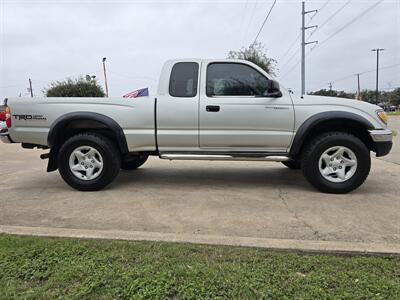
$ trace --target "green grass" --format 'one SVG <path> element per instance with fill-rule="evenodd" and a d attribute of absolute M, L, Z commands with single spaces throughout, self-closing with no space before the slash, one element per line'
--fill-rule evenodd
<path fill-rule="evenodd" d="M 400 112 L 387 112 L 387 115 L 392 116 L 399 116 L 400 114 Z"/>
<path fill-rule="evenodd" d="M 58 298 L 81 299 L 328 299 L 400 299 L 400 257 L 340 256 L 277 252 L 261 249 L 233 247 L 149 242 L 135 242 L 24 237 L 0 235 L 0 298 L 5 299 L 53 299 Z"/>

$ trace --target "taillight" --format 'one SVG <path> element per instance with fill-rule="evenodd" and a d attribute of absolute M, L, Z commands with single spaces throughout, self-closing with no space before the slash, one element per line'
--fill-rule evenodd
<path fill-rule="evenodd" d="M 11 114 L 10 107 L 7 106 L 5 111 L 6 115 L 6 126 L 9 128 L 11 128 Z"/>

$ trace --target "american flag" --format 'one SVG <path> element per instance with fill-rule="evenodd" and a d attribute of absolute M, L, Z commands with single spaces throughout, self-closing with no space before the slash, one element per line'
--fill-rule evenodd
<path fill-rule="evenodd" d="M 134 98 L 146 96 L 149 96 L 149 93 L 148 88 L 144 88 L 142 89 L 138 89 L 140 90 L 133 91 L 124 95 L 123 98 Z"/>

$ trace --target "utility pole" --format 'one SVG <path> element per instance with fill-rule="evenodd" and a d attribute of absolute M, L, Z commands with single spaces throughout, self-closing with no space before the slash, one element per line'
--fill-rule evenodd
<path fill-rule="evenodd" d="M 333 83 L 331 82 L 328 83 L 329 89 L 330 90 L 332 90 Z"/>
<path fill-rule="evenodd" d="M 32 98 L 33 98 L 33 94 L 32 83 L 31 79 L 29 77 L 29 90 Z"/>
<path fill-rule="evenodd" d="M 377 53 L 377 58 L 376 75 L 376 103 L 374 104 L 378 104 L 379 98 L 379 55 L 380 51 L 384 51 L 384 49 L 380 48 L 370 50 Z"/>
<path fill-rule="evenodd" d="M 318 10 L 305 11 L 305 3 L 303 0 L 302 5 L 302 18 L 301 37 L 302 35 L 301 44 L 301 95 L 302 99 L 305 93 L 305 46 L 309 44 L 318 43 L 318 41 L 306 42 L 305 39 L 305 34 L 306 30 L 313 28 L 317 28 L 318 26 L 317 25 L 306 27 L 305 22 L 305 18 L 306 14 L 312 13 L 316 13 L 317 11 Z"/>
<path fill-rule="evenodd" d="M 361 96 L 360 85 L 360 75 L 359 73 L 355 74 L 357 75 L 357 83 L 358 87 L 357 92 L 358 90 L 357 95 L 357 99 L 360 100 L 361 100 Z"/>
<path fill-rule="evenodd" d="M 109 97 L 108 90 L 108 86 L 106 73 L 106 69 L 105 65 L 106 57 L 103 57 L 102 61 L 103 63 L 103 68 L 105 83 L 106 92 L 106 96 Z"/>

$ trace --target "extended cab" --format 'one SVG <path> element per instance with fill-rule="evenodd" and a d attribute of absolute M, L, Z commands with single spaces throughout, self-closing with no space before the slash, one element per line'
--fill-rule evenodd
<path fill-rule="evenodd" d="M 265 71 L 248 61 L 236 60 L 172 60 L 165 63 L 161 73 L 157 97 L 121 98 L 10 98 L 7 102 L 7 130 L 1 133 L 1 140 L 12 143 L 22 143 L 22 147 L 50 149 L 42 158 L 49 158 L 47 171 L 59 170 L 62 177 L 71 186 L 82 191 L 99 190 L 113 181 L 121 168 L 130 170 L 140 167 L 150 155 L 172 160 L 241 160 L 278 161 L 293 169 L 301 168 L 305 177 L 310 183 L 323 192 L 346 193 L 360 186 L 368 176 L 371 164 L 370 151 L 375 152 L 377 156 L 387 155 L 392 147 L 392 132 L 387 129 L 386 115 L 380 107 L 356 100 L 314 96 L 297 97 L 282 87 Z"/>

